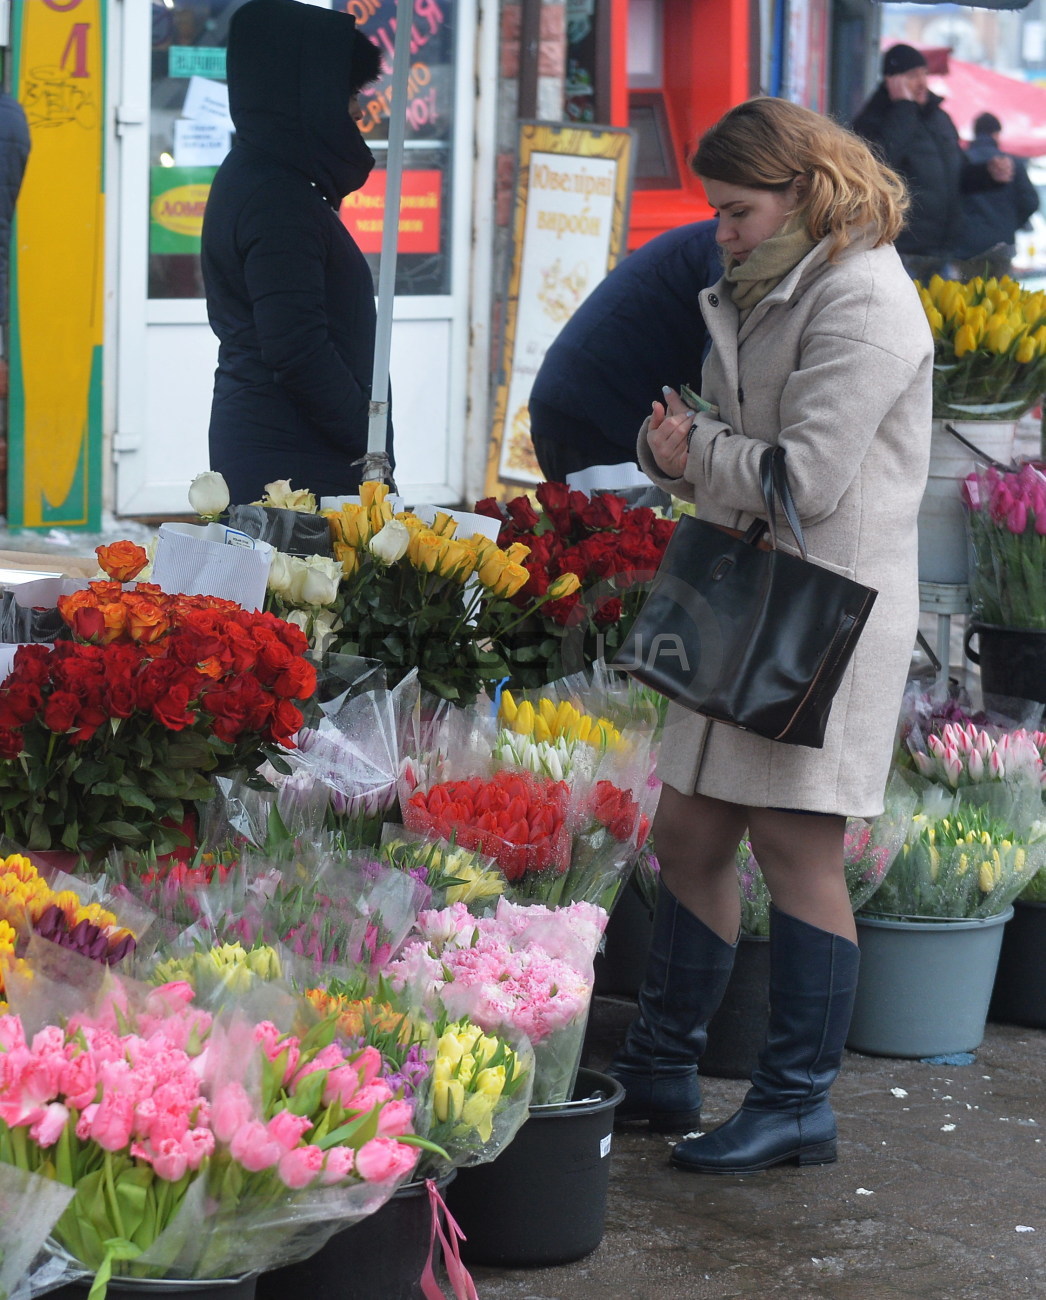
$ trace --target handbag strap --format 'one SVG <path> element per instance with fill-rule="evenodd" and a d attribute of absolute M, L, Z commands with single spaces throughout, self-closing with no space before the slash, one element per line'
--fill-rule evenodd
<path fill-rule="evenodd" d="M 975 455 L 977 459 L 1000 472 L 1014 472 L 1016 468 L 1012 460 L 1008 465 L 998 461 L 984 452 L 971 441 L 957 431 L 950 422 L 945 422 L 943 427 L 945 431 L 955 438 Z"/>
<path fill-rule="evenodd" d="M 779 508 L 783 515 L 794 538 L 799 551 L 804 561 L 808 558 L 806 545 L 797 511 L 788 480 L 785 462 L 786 452 L 784 447 L 778 445 L 769 447 L 763 452 L 760 462 L 760 478 L 772 548 L 777 548 L 776 516 Z"/>

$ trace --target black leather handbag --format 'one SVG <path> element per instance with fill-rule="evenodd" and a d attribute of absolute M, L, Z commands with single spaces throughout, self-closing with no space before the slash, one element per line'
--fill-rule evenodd
<path fill-rule="evenodd" d="M 788 483 L 783 447 L 770 447 L 759 462 L 767 521 L 756 520 L 744 534 L 685 515 L 679 520 L 643 606 L 616 654 L 612 664 L 692 711 L 779 742 L 821 749 L 832 702 L 878 592 L 808 560 L 800 523 Z M 777 548 L 778 514 L 785 519 L 803 558 Z"/>

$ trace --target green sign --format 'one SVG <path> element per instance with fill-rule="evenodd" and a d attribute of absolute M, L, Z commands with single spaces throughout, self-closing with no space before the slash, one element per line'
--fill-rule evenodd
<path fill-rule="evenodd" d="M 170 46 L 168 53 L 168 76 L 172 78 L 186 78 L 196 75 L 212 79 L 224 80 L 226 76 L 226 49 L 221 47 Z"/>
<path fill-rule="evenodd" d="M 204 209 L 212 180 L 217 169 L 213 167 L 174 167 L 152 166 L 150 170 L 150 197 L 149 252 L 155 254 L 199 253 Z"/>

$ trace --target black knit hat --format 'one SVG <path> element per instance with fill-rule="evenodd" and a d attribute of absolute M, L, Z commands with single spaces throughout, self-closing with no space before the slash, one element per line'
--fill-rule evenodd
<path fill-rule="evenodd" d="M 905 44 L 897 44 L 888 49 L 883 55 L 882 66 L 882 75 L 886 77 L 909 71 L 916 68 L 927 66 L 927 61 L 923 54 L 912 46 Z"/>

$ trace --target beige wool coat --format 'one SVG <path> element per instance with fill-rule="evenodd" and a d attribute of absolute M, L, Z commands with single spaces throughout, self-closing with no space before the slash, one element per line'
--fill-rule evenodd
<path fill-rule="evenodd" d="M 931 420 L 932 336 L 917 293 L 892 246 L 851 245 L 832 263 L 823 240 L 753 309 L 742 326 L 725 279 L 700 294 L 700 305 L 713 343 L 703 371 L 702 395 L 719 408 L 719 416 L 697 415 L 683 478 L 666 478 L 651 455 L 645 423 L 639 437 L 639 462 L 652 480 L 676 496 L 695 503 L 699 518 L 742 529 L 764 511 L 757 467 L 766 445 L 779 443 L 788 451 L 785 464 L 811 559 L 876 589 L 879 595 L 832 706 L 823 750 L 780 744 L 670 705 L 657 775 L 676 789 L 755 807 L 775 807 L 869 817 L 881 813 L 900 706 L 918 623 L 917 516 L 928 472 Z"/>

